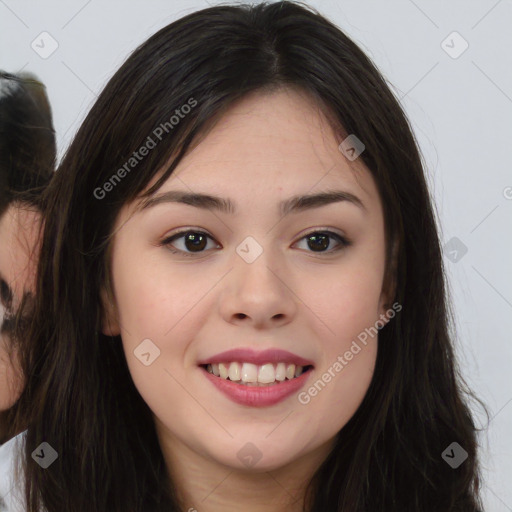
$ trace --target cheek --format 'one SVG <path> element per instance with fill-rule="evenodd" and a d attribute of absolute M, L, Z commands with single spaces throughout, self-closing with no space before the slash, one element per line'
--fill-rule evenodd
<path fill-rule="evenodd" d="M 378 333 L 374 327 L 378 316 L 375 311 L 379 293 L 377 287 L 357 281 L 348 280 L 343 282 L 329 294 L 329 301 L 325 301 L 322 317 L 323 322 L 329 329 L 323 328 L 319 340 L 322 344 L 322 358 L 319 366 L 315 368 L 314 378 L 298 397 L 299 403 L 305 407 L 304 411 L 309 418 L 314 418 L 314 428 L 333 435 L 341 429 L 357 411 L 367 392 L 373 377 L 378 347 Z"/>
<path fill-rule="evenodd" d="M 366 328 L 374 324 L 379 317 L 379 312 L 384 267 L 380 261 L 374 261 L 372 256 L 365 260 L 364 256 L 353 254 L 334 271 L 330 270 L 323 275 L 316 275 L 314 281 L 308 279 L 304 281 L 304 286 L 301 293 L 310 308 L 316 315 L 317 319 L 322 321 L 318 327 L 329 342 L 327 347 L 329 352 L 347 344 Z"/>
<path fill-rule="evenodd" d="M 145 338 L 160 337 L 173 314 L 173 305 L 178 304 L 172 297 L 172 290 L 176 289 L 172 283 L 172 276 L 167 276 L 165 268 L 147 258 L 142 251 L 137 252 L 133 251 L 128 253 L 122 250 L 123 244 L 119 244 L 113 256 L 112 263 L 113 288 L 117 310 L 117 316 L 123 333 L 123 337 L 135 342 L 142 336 L 138 343 Z"/>
<path fill-rule="evenodd" d="M 315 376 L 298 400 L 309 413 L 309 417 L 316 416 L 324 418 L 317 427 L 334 433 L 347 423 L 357 410 L 363 400 L 373 377 L 378 347 L 378 332 L 375 327 L 375 322 L 380 318 L 379 305 L 384 267 L 378 248 L 374 248 L 365 254 L 359 253 L 347 258 L 339 268 L 335 280 L 332 273 L 304 288 L 302 292 L 314 306 L 318 338 L 322 345 L 322 359 L 319 367 L 315 369 Z"/>
<path fill-rule="evenodd" d="M 149 260 L 143 265 L 133 266 L 123 265 L 121 261 L 114 276 L 116 302 L 118 309 L 118 315 L 122 328 L 128 333 L 128 338 L 153 338 L 164 345 L 164 340 L 176 338 L 175 334 L 194 318 L 192 310 L 201 300 L 210 286 L 207 276 L 204 280 L 191 279 L 190 274 L 180 273 L 172 270 L 169 264 Z"/>
<path fill-rule="evenodd" d="M 0 334 L 0 412 L 4 411 L 12 407 L 21 394 L 23 387 L 23 382 L 20 376 L 20 371 L 16 357 L 11 358 L 6 348 L 8 345 L 10 340 L 4 335 Z"/>
<path fill-rule="evenodd" d="M 330 412 L 324 416 L 326 424 L 332 432 L 336 432 L 350 420 L 359 408 L 367 392 L 373 377 L 377 352 L 377 338 L 370 343 L 365 345 L 357 341 L 345 350 L 339 350 L 335 357 L 324 367 L 322 371 L 306 390 L 312 401 L 316 400 L 317 409 Z"/>
<path fill-rule="evenodd" d="M 123 346 L 131 376 L 138 390 L 148 404 L 152 406 L 157 398 L 165 395 L 167 403 L 176 398 L 173 394 L 174 382 L 169 373 L 182 382 L 185 369 L 185 356 L 191 333 L 200 331 L 202 319 L 198 318 L 198 309 L 194 309 L 211 285 L 201 284 L 190 278 L 171 270 L 168 264 L 141 257 L 138 265 L 129 259 L 113 258 L 113 269 L 114 292 Z M 165 388 L 168 392 L 162 393 Z"/>

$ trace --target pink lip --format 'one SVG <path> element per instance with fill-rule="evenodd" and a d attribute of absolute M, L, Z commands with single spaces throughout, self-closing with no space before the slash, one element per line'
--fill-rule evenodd
<path fill-rule="evenodd" d="M 298 377 L 267 387 L 252 386 L 248 386 L 218 377 L 209 373 L 206 369 L 202 368 L 204 374 L 223 394 L 236 403 L 243 405 L 254 407 L 264 407 L 273 405 L 282 401 L 299 390 L 305 383 L 312 372 L 311 369 L 305 372 Z"/>
<path fill-rule="evenodd" d="M 280 362 L 295 364 L 297 366 L 304 366 L 313 365 L 312 361 L 300 357 L 290 352 L 278 349 L 269 349 L 262 351 L 256 351 L 249 349 L 233 349 L 215 355 L 198 361 L 198 365 L 215 364 L 233 362 L 246 362 L 258 365 L 262 365 L 268 363 L 276 364 Z"/>

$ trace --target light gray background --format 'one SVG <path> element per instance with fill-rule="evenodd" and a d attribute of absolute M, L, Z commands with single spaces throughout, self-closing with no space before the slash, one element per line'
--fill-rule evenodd
<path fill-rule="evenodd" d="M 463 373 L 473 390 L 488 404 L 492 417 L 487 433 L 481 436 L 486 512 L 512 511 L 512 444 L 509 436 L 512 432 L 512 347 L 510 334 L 512 326 L 512 170 L 510 153 L 512 138 L 512 0 L 452 0 L 448 1 L 406 0 L 310 0 L 310 4 L 337 24 L 367 52 L 393 86 L 410 118 L 424 156 L 429 182 L 435 195 L 443 245 L 456 236 L 467 248 L 467 253 L 453 263 L 454 254 L 445 253 L 457 319 L 457 348 Z M 180 0 L 122 1 L 78 0 L 56 1 L 0 0 L 0 69 L 13 72 L 28 70 L 35 72 L 46 85 L 53 108 L 59 153 L 62 154 L 98 93 L 131 51 L 159 28 L 188 13 L 207 6 L 207 1 Z M 39 35 L 46 30 L 58 43 L 58 49 L 45 60 L 31 48 L 31 42 L 49 50 L 51 41 Z M 469 45 L 468 49 L 455 59 L 443 49 L 442 42 L 452 54 L 463 48 L 461 41 L 449 35 L 456 30 Z M 475 411 L 481 425 L 484 417 Z"/>

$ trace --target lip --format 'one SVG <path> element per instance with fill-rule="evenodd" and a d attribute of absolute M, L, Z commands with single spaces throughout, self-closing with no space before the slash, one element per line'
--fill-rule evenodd
<path fill-rule="evenodd" d="M 201 370 L 207 379 L 221 391 L 224 395 L 237 404 L 253 407 L 265 407 L 274 405 L 284 400 L 294 393 L 298 392 L 300 388 L 304 386 L 312 372 L 312 366 L 298 377 L 267 387 L 251 386 L 242 385 L 216 376 L 210 373 L 202 366 Z"/>
<path fill-rule="evenodd" d="M 297 366 L 314 366 L 313 362 L 288 351 L 277 349 L 269 349 L 262 351 L 257 351 L 250 349 L 239 348 L 226 351 L 204 359 L 198 362 L 199 366 L 210 364 L 237 362 L 241 363 L 245 362 L 257 365 L 262 365 L 268 363 L 278 364 L 279 362 L 295 364 Z"/>

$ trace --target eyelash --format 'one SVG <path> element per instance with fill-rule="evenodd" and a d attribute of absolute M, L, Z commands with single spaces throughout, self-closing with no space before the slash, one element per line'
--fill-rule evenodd
<path fill-rule="evenodd" d="M 178 232 L 166 238 L 159 243 L 159 246 L 166 246 L 168 250 L 175 254 L 180 254 L 189 257 L 194 257 L 198 255 L 204 254 L 205 250 L 195 253 L 186 252 L 182 250 L 173 248 L 170 244 L 177 239 L 181 238 L 188 233 L 192 233 L 202 235 L 214 240 L 209 234 L 201 230 L 187 229 Z M 338 247 L 332 250 L 322 251 L 317 252 L 311 251 L 314 254 L 324 254 L 328 255 L 339 251 L 353 244 L 352 242 L 340 235 L 329 230 L 316 230 L 308 233 L 299 239 L 300 241 L 315 234 L 322 234 L 327 235 L 331 238 L 335 238 L 340 244 Z"/>

